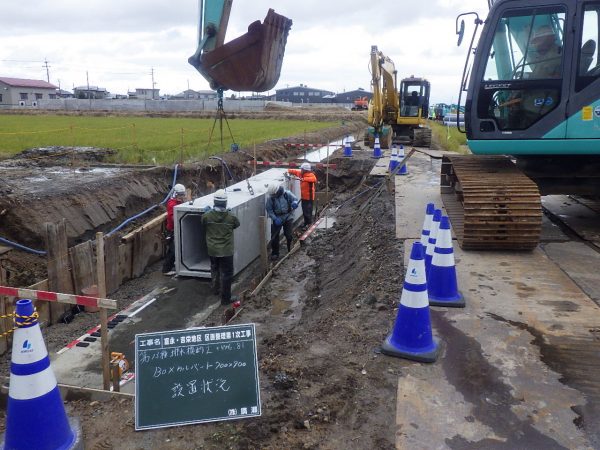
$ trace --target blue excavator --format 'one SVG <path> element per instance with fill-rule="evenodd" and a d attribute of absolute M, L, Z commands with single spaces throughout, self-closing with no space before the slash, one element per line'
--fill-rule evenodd
<path fill-rule="evenodd" d="M 466 91 L 464 123 L 469 148 L 473 154 L 445 157 L 442 164 L 441 182 L 442 198 L 452 221 L 459 244 L 465 249 L 534 249 L 540 239 L 542 212 L 540 195 L 559 194 L 598 196 L 600 191 L 600 62 L 598 45 L 600 36 L 600 1 L 564 0 L 557 2 L 546 0 L 490 0 L 488 17 L 483 22 L 475 12 L 458 15 L 456 24 L 459 46 L 464 36 L 466 18 L 472 18 L 475 24 L 461 83 L 461 94 Z M 478 43 L 474 45 L 479 25 L 483 25 Z"/>

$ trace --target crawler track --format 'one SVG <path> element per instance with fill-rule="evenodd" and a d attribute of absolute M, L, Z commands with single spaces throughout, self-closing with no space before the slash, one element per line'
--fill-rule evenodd
<path fill-rule="evenodd" d="M 542 214 L 540 194 L 535 183 L 519 171 L 515 165 L 505 156 L 496 156 L 456 155 L 443 157 L 441 173 L 441 190 L 442 198 L 460 246 L 465 249 L 504 250 L 530 250 L 536 247 L 540 238 Z"/>

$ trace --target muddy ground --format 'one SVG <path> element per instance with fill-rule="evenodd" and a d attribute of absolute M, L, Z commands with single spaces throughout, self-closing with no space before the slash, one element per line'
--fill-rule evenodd
<path fill-rule="evenodd" d="M 66 217 L 68 245 L 72 246 L 94 238 L 96 231 L 108 232 L 128 218 L 163 200 L 172 183 L 174 167 L 141 167 L 103 164 L 103 160 L 112 153 L 112 149 L 51 147 L 31 149 L 0 162 L 0 236 L 35 250 L 45 250 L 45 222 L 57 223 Z M 359 134 L 365 125 L 363 114 L 353 113 L 355 117 L 349 117 L 349 111 L 344 113 L 338 123 L 325 130 L 269 141 L 256 146 L 256 156 L 260 161 L 303 157 L 305 151 L 289 148 L 287 144 L 331 141 L 348 135 Z M 177 180 L 191 189 L 193 198 L 215 191 L 215 187 L 221 186 L 225 176 L 223 166 L 216 160 L 189 161 L 179 167 Z M 44 258 L 17 250 L 2 256 L 2 266 L 8 270 L 8 285 L 24 287 L 46 278 Z M 239 152 L 222 155 L 236 181 L 246 178 L 252 174 L 253 166 L 247 162 L 253 158 L 254 149 L 242 148 Z M 164 212 L 164 205 L 139 220 L 132 222 L 127 229 L 131 229 Z"/>
<path fill-rule="evenodd" d="M 364 177 L 375 162 L 366 153 L 361 157 L 355 153 L 354 159 L 336 158 L 339 168 L 330 175 L 330 189 L 337 193 L 331 207 L 337 221 L 331 228 L 319 231 L 305 247 L 284 261 L 273 278 L 258 295 L 244 304 L 232 323 L 256 323 L 263 417 L 245 420 L 188 426 L 141 432 L 134 431 L 134 409 L 132 399 L 116 398 L 108 402 L 81 400 L 65 402 L 68 413 L 81 419 L 87 449 L 193 449 L 197 448 L 218 449 L 392 449 L 395 441 L 395 408 L 397 379 L 404 363 L 378 354 L 378 348 L 393 324 L 403 269 L 402 244 L 396 239 L 393 194 L 383 187 L 375 197 L 378 180 Z M 55 192 L 38 192 L 33 199 L 27 199 L 19 186 L 4 194 L 0 211 L 4 210 L 0 232 L 32 245 L 41 243 L 41 234 L 23 230 L 35 230 L 35 225 L 21 226 L 36 213 L 46 219 L 61 208 L 74 212 L 78 203 L 127 189 L 132 177 L 126 173 L 119 177 L 86 185 L 85 192 L 57 183 Z M 98 228 L 107 228 L 151 201 L 157 201 L 168 186 L 171 174 L 169 168 L 149 168 L 138 186 L 146 184 L 146 190 L 157 192 L 120 199 L 124 205 L 116 215 Z M 258 150 L 259 157 L 266 159 L 292 157 L 284 144 L 291 141 L 334 139 L 347 134 L 361 132 L 361 120 L 344 124 L 313 136 L 299 136 L 262 145 Z M 69 324 L 58 324 L 44 329 L 48 350 L 55 352 L 97 323 L 97 315 L 81 313 Z M 17 285 L 26 285 L 44 276 L 42 260 L 34 256 L 21 257 L 22 252 L 10 252 L 2 264 L 20 275 L 11 279 Z M 123 308 L 152 289 L 161 277 L 160 262 L 147 269 L 143 277 L 127 282 L 113 296 Z M 221 177 L 220 168 L 203 162 L 196 167 L 183 167 L 183 181 L 197 189 L 196 194 L 212 190 Z M 230 165 L 239 176 L 248 171 L 245 154 L 229 155 Z M 90 228 L 78 236 L 73 230 L 70 239 L 73 244 L 94 231 L 94 224 L 84 213 L 81 228 Z M 221 325 L 223 312 L 220 308 L 201 325 Z M 22 170 L 37 169 L 42 162 L 27 161 L 16 164 Z M 5 355 L 1 371 L 7 375 L 10 355 Z M 16 201 L 34 211 L 9 208 Z"/>

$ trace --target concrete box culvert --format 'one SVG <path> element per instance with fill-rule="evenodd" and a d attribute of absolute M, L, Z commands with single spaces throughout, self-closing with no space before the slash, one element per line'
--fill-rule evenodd
<path fill-rule="evenodd" d="M 240 226 L 234 232 L 235 249 L 234 256 L 234 275 L 240 272 L 253 261 L 260 256 L 260 216 L 266 216 L 265 204 L 267 197 L 267 190 L 269 185 L 282 185 L 300 199 L 300 183 L 298 179 L 284 177 L 286 169 L 273 168 L 230 186 L 226 188 L 228 199 L 227 207 L 240 220 Z M 207 250 L 204 230 L 202 229 L 201 220 L 206 206 L 213 207 L 213 193 L 176 206 L 174 210 L 176 267 L 176 275 L 204 278 L 210 278 L 210 260 Z M 295 223 L 302 215 L 301 207 L 292 212 Z M 268 218 L 265 239 L 269 242 L 271 220 Z M 252 193 L 247 185 L 250 184 Z"/>

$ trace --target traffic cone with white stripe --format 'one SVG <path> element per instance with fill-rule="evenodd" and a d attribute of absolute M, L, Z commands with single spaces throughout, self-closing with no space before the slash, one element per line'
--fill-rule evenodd
<path fill-rule="evenodd" d="M 55 376 L 50 365 L 50 361 L 37 319 L 34 315 L 34 308 L 31 300 L 17 300 L 15 315 L 15 327 L 12 350 L 12 354 L 4 449 L 24 450 L 34 449 L 38 450 L 83 449 L 81 429 L 77 420 L 71 420 L 67 417 Z"/>
<path fill-rule="evenodd" d="M 373 158 L 382 158 L 382 153 L 380 144 L 379 135 L 375 133 L 374 141 L 373 154 Z"/>
<path fill-rule="evenodd" d="M 428 274 L 430 269 L 433 256 L 435 248 L 437 233 L 439 229 L 439 226 L 441 218 L 441 209 L 435 209 L 432 218 L 432 220 L 428 242 L 425 253 L 425 261 L 426 273 Z"/>
<path fill-rule="evenodd" d="M 398 163 L 404 159 L 405 155 L 405 153 L 403 145 L 400 145 L 400 147 L 398 151 Z M 405 162 L 401 167 L 398 172 L 398 175 L 404 175 L 408 174 L 407 165 Z"/>
<path fill-rule="evenodd" d="M 349 141 L 349 137 L 347 137 L 345 141 L 343 155 L 345 157 L 352 157 L 352 149 L 351 144 Z"/>
<path fill-rule="evenodd" d="M 433 339 L 431 325 L 422 244 L 417 241 L 412 246 L 410 259 L 406 274 L 395 324 L 392 332 L 383 343 L 381 350 L 384 354 L 413 360 L 421 362 L 434 362 L 437 358 L 439 350 L 439 343 Z"/>
<path fill-rule="evenodd" d="M 434 203 L 428 203 L 426 207 L 426 213 L 423 225 L 422 230 L 420 241 L 424 249 L 427 247 L 430 234 L 430 231 L 432 223 L 433 216 L 435 208 Z"/>
<path fill-rule="evenodd" d="M 446 215 L 441 218 L 439 230 L 437 234 L 435 248 L 428 275 L 428 284 L 429 304 L 435 306 L 458 307 L 465 307 L 465 302 L 464 298 L 458 290 L 457 280 L 450 225 L 449 219 Z"/>
<path fill-rule="evenodd" d="M 399 163 L 397 149 L 394 143 L 391 150 L 391 154 L 388 171 L 389 171 L 391 175 L 396 169 Z"/>

